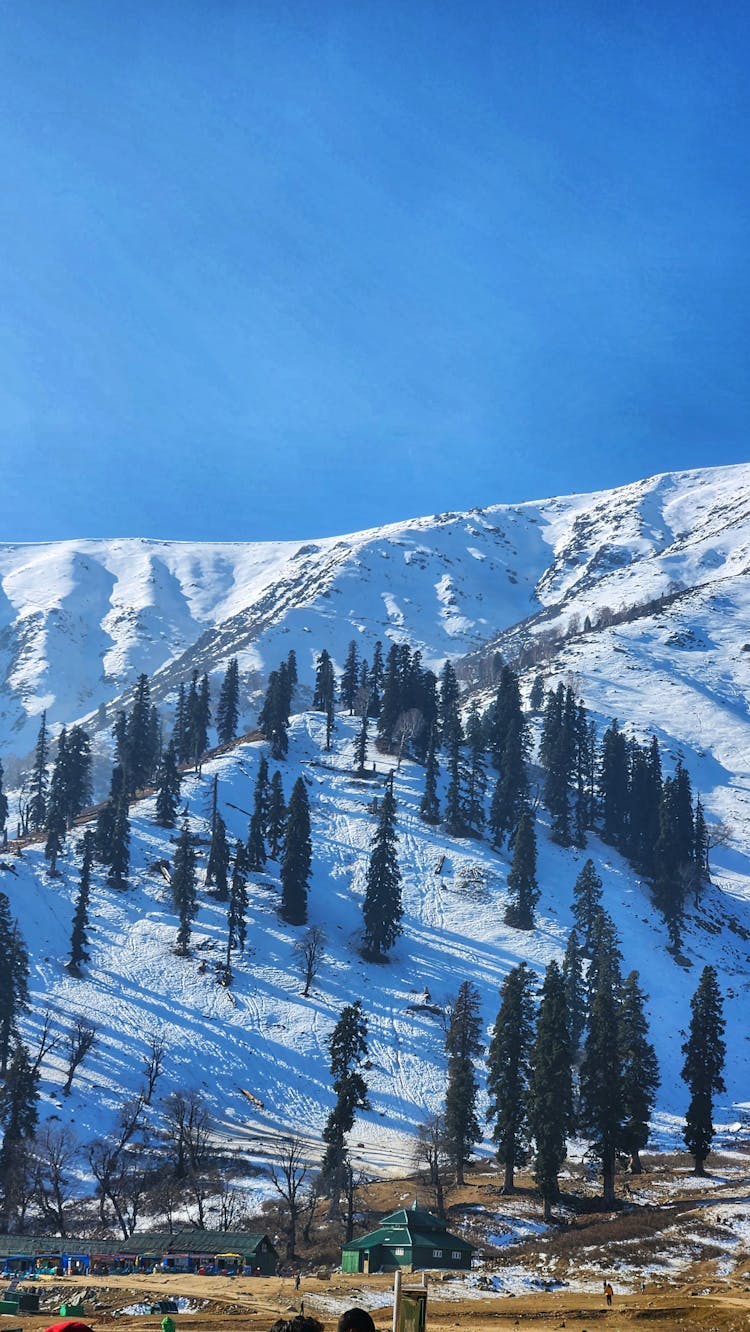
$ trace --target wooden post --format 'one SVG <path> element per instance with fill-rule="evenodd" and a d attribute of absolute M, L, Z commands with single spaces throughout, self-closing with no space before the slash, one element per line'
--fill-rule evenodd
<path fill-rule="evenodd" d="M 399 1311 L 401 1282 L 402 1274 L 399 1266 L 394 1274 L 394 1294 L 393 1313 L 392 1332 L 398 1332 L 399 1326 Z"/>

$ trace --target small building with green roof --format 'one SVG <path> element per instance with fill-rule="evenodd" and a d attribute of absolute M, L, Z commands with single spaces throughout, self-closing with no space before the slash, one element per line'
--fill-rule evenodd
<path fill-rule="evenodd" d="M 417 1204 L 416 1199 L 411 1207 L 400 1209 L 383 1218 L 380 1228 L 342 1246 L 342 1272 L 355 1273 L 371 1273 L 399 1268 L 468 1270 L 471 1265 L 471 1257 L 474 1247 L 466 1241 L 449 1233 L 445 1222 Z"/>

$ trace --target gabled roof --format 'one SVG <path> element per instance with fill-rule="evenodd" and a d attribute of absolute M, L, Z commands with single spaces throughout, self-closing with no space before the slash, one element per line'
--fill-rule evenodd
<path fill-rule="evenodd" d="M 425 1209 L 418 1207 L 416 1200 L 411 1208 L 398 1210 L 383 1218 L 379 1228 L 357 1240 L 346 1243 L 342 1251 L 370 1249 L 379 1245 L 391 1248 L 443 1248 L 473 1252 L 474 1246 L 447 1231 L 447 1223 Z"/>

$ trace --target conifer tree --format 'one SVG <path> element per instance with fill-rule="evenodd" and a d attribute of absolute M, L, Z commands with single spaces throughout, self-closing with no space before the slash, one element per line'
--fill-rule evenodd
<path fill-rule="evenodd" d="M 48 738 L 46 724 L 46 710 L 42 714 L 36 745 L 33 766 L 29 782 L 28 825 L 31 831 L 39 833 L 46 825 L 46 807 L 48 784 L 47 766 L 48 762 Z"/>
<path fill-rule="evenodd" d="M 484 736 L 476 704 L 472 704 L 467 721 L 466 738 L 469 754 L 469 760 L 466 770 L 466 780 L 463 801 L 463 818 L 468 832 L 480 835 L 484 827 L 485 821 L 486 769 L 484 759 Z"/>
<path fill-rule="evenodd" d="M 401 897 L 401 878 L 396 851 L 397 836 L 395 828 L 396 805 L 393 793 L 393 777 L 391 773 L 381 803 L 378 824 L 372 840 L 363 908 L 364 923 L 363 950 L 365 956 L 375 961 L 383 962 L 402 931 L 401 920 L 403 913 Z"/>
<path fill-rule="evenodd" d="M 436 749 L 436 736 L 435 725 L 430 730 L 429 741 L 426 755 L 424 792 L 419 809 L 420 816 L 424 822 L 435 826 L 440 820 L 440 808 L 437 791 L 437 782 L 439 771 Z"/>
<path fill-rule="evenodd" d="M 138 677 L 133 704 L 126 723 L 123 752 L 119 755 L 125 769 L 128 794 L 133 795 L 138 790 L 148 785 L 153 774 L 158 755 L 155 743 L 150 694 L 150 684 L 147 674 L 142 674 Z"/>
<path fill-rule="evenodd" d="M 179 919 L 179 925 L 176 944 L 176 951 L 179 956 L 187 956 L 192 924 L 198 911 L 196 889 L 196 860 L 188 821 L 186 818 L 177 841 L 171 878 L 171 888 L 173 903 Z"/>
<path fill-rule="evenodd" d="M 114 765 L 111 776 L 109 796 L 97 815 L 95 831 L 95 856 L 102 865 L 109 865 L 111 851 L 116 809 L 124 794 L 124 777 L 123 768 L 118 764 Z"/>
<path fill-rule="evenodd" d="M 533 681 L 529 699 L 529 705 L 532 712 L 540 712 L 544 699 L 544 678 L 541 674 L 537 674 Z"/>
<path fill-rule="evenodd" d="M 375 645 L 368 681 L 369 689 L 369 700 L 368 711 L 371 718 L 377 719 L 380 714 L 384 675 L 382 648 L 382 643 L 379 639 Z"/>
<path fill-rule="evenodd" d="M 266 850 L 262 827 L 262 817 L 256 809 L 251 816 L 245 851 L 246 868 L 255 873 L 262 871 L 266 862 Z"/>
<path fill-rule="evenodd" d="M 265 754 L 261 754 L 259 762 L 253 796 L 253 810 L 258 818 L 261 833 L 265 838 L 267 831 L 270 794 L 269 775 L 269 765 Z"/>
<path fill-rule="evenodd" d="M 88 829 L 82 838 L 82 859 L 79 891 L 72 923 L 70 957 L 67 968 L 73 976 L 80 977 L 82 964 L 88 960 L 87 943 L 88 911 L 91 883 L 91 874 L 94 852 L 94 834 Z"/>
<path fill-rule="evenodd" d="M 271 859 L 278 861 L 282 851 L 286 824 L 287 810 L 283 790 L 282 779 L 280 771 L 276 770 L 271 781 L 268 805 L 267 827 L 268 849 Z"/>
<path fill-rule="evenodd" d="M 464 981 L 450 1010 L 446 1042 L 448 1061 L 445 1115 L 445 1148 L 454 1168 L 457 1185 L 463 1185 L 465 1164 L 470 1157 L 474 1145 L 481 1137 L 477 1113 L 478 1083 L 473 1061 L 482 1053 L 480 1002 L 479 992 L 471 982 Z"/>
<path fill-rule="evenodd" d="M 585 956 L 591 956 L 594 932 L 602 902 L 602 881 L 596 870 L 593 861 L 588 858 L 578 875 L 573 888 L 573 899 L 572 912 L 582 951 Z"/>
<path fill-rule="evenodd" d="M 360 728 L 355 745 L 354 756 L 354 760 L 357 772 L 360 777 L 364 775 L 367 758 L 368 734 L 368 715 L 365 709 L 362 714 Z"/>
<path fill-rule="evenodd" d="M 16 1034 L 18 1017 L 28 1006 L 28 981 L 29 967 L 27 951 L 17 923 L 11 916 L 9 900 L 5 894 L 0 892 L 0 1076 L 5 1077 L 12 1042 Z"/>
<path fill-rule="evenodd" d="M 493 1122 L 492 1136 L 497 1146 L 497 1160 L 504 1164 L 504 1193 L 512 1193 L 514 1189 L 514 1170 L 526 1161 L 528 1150 L 528 1095 L 529 1055 L 533 1029 L 532 977 L 524 962 L 508 972 L 500 991 L 501 1001 L 489 1049 L 487 1087 L 489 1101 L 487 1120 Z"/>
<path fill-rule="evenodd" d="M 403 686 L 398 645 L 392 644 L 388 652 L 383 680 L 383 689 L 381 706 L 378 721 L 378 745 L 382 751 L 391 752 L 394 746 L 394 735 L 398 719 L 403 711 Z"/>
<path fill-rule="evenodd" d="M 587 1003 L 586 985 L 583 973 L 581 950 L 579 946 L 577 931 L 573 929 L 568 938 L 562 968 L 562 974 L 567 1008 L 569 1044 L 571 1057 L 574 1063 L 577 1059 L 582 1035 L 585 1027 Z"/>
<path fill-rule="evenodd" d="M 282 895 L 280 913 L 285 922 L 294 925 L 306 924 L 307 919 L 307 896 L 312 857 L 309 804 L 304 780 L 298 777 L 292 790 L 288 808 L 285 842 L 281 866 Z"/>
<path fill-rule="evenodd" d="M 683 1136 L 689 1152 L 693 1155 L 696 1175 L 705 1175 L 705 1162 L 710 1152 L 714 1132 L 713 1119 L 713 1094 L 726 1092 L 723 1075 L 726 1052 L 723 1004 L 715 969 L 709 965 L 703 969 L 697 989 L 691 1000 L 691 1019 L 688 1038 L 681 1048 L 685 1058 L 681 1074 L 690 1091 L 690 1099 Z"/>
<path fill-rule="evenodd" d="M 58 856 L 64 844 L 67 827 L 65 781 L 66 746 L 67 738 L 64 726 L 58 741 L 58 750 L 48 794 L 46 810 L 46 832 L 45 857 L 49 864 L 49 875 L 55 877 Z"/>
<path fill-rule="evenodd" d="M 271 756 L 277 761 L 284 760 L 288 751 L 288 736 L 287 731 L 289 719 L 288 708 L 289 704 L 288 689 L 280 669 L 270 671 L 264 702 L 258 720 L 258 725 L 271 746 Z"/>
<path fill-rule="evenodd" d="M 73 820 L 88 806 L 92 795 L 91 772 L 92 764 L 90 738 L 85 729 L 79 725 L 74 725 L 67 734 L 65 750 L 64 775 L 63 787 L 64 791 L 65 816 L 68 828 L 72 825 Z"/>
<path fill-rule="evenodd" d="M 459 707 L 460 695 L 455 671 L 450 660 L 446 660 L 439 677 L 438 710 L 441 744 L 450 752 L 455 745 L 460 745 L 463 739 L 463 731 L 460 718 Z"/>
<path fill-rule="evenodd" d="M 444 825 L 450 836 L 459 837 L 465 835 L 465 794 L 466 772 L 462 757 L 458 732 L 453 727 L 449 732 L 450 740 L 448 746 L 448 784 L 445 797 L 444 810 Z"/>
<path fill-rule="evenodd" d="M 218 740 L 220 744 L 227 744 L 236 738 L 239 712 L 239 674 L 237 657 L 233 657 L 229 661 L 221 687 L 218 701 L 216 722 Z"/>
<path fill-rule="evenodd" d="M 551 1204 L 559 1198 L 558 1174 L 566 1155 L 566 1140 L 572 1117 L 571 1050 L 569 1040 L 569 1015 L 566 1002 L 565 981 L 554 959 L 546 969 L 537 1018 L 536 1035 L 530 1057 L 530 1127 L 535 1146 L 535 1177 L 543 1198 L 545 1221 L 551 1221 Z"/>
<path fill-rule="evenodd" d="M 359 682 L 359 656 L 356 642 L 352 640 L 349 645 L 348 651 L 340 681 L 340 700 L 344 707 L 348 708 L 351 716 L 354 712 L 354 704 Z"/>
<path fill-rule="evenodd" d="M 235 848 L 229 897 L 228 926 L 228 950 L 236 948 L 241 952 L 245 951 L 246 939 L 248 900 L 246 874 L 246 855 L 244 846 L 238 841 Z"/>
<path fill-rule="evenodd" d="M 362 1012 L 361 1001 L 357 1000 L 354 1004 L 345 1006 L 327 1043 L 330 1056 L 330 1069 L 336 1101 L 328 1117 L 322 1135 L 326 1148 L 321 1167 L 321 1178 L 324 1190 L 337 1206 L 343 1183 L 346 1160 L 346 1136 L 352 1129 L 357 1111 L 369 1108 L 367 1088 L 362 1069 L 368 1055 L 367 1036 L 367 1020 Z"/>
<path fill-rule="evenodd" d="M 531 930 L 534 925 L 534 909 L 539 897 L 536 873 L 537 849 L 533 816 L 527 808 L 521 817 L 515 837 L 512 862 L 507 881 L 508 891 L 508 902 L 505 912 L 505 923 L 517 929 Z"/>
<path fill-rule="evenodd" d="M 213 885 L 215 897 L 221 901 L 228 901 L 229 895 L 228 874 L 230 858 L 230 848 L 227 840 L 226 825 L 221 814 L 217 810 L 213 822 L 211 839 L 206 874 L 206 885 Z"/>
<path fill-rule="evenodd" d="M 2 1145 L 0 1149 L 0 1191 L 2 1195 L 2 1204 L 0 1212 L 0 1225 L 5 1233 L 22 1224 L 28 1197 L 24 1184 L 28 1166 L 28 1153 L 38 1124 L 39 1071 L 32 1063 L 26 1048 L 19 1040 L 15 1045 L 5 1084 L 0 1093 L 0 1125 L 3 1131 Z"/>
<path fill-rule="evenodd" d="M 181 791 L 181 779 L 178 767 L 175 740 L 170 740 L 162 754 L 157 776 L 156 821 L 159 826 L 170 829 L 175 826 Z"/>
<path fill-rule="evenodd" d="M 489 822 L 493 846 L 500 850 L 505 841 L 514 834 L 524 810 L 528 806 L 529 786 L 525 758 L 525 725 L 515 717 L 510 720 L 504 739 L 502 768 L 494 788 L 490 809 Z"/>
<path fill-rule="evenodd" d="M 3 787 L 4 769 L 0 760 L 0 842 L 6 841 L 6 832 L 8 812 L 8 799 Z"/>
<path fill-rule="evenodd" d="M 317 660 L 315 681 L 312 706 L 315 710 L 326 712 L 333 706 L 335 694 L 335 675 L 332 660 L 327 650 L 323 649 Z"/>
<path fill-rule="evenodd" d="M 178 766 L 183 766 L 188 763 L 190 755 L 190 746 L 186 692 L 184 682 L 180 681 L 175 711 L 174 724 L 172 737 Z"/>
<path fill-rule="evenodd" d="M 115 805 L 111 831 L 111 837 L 107 862 L 109 869 L 107 881 L 110 885 L 118 889 L 126 889 L 130 864 L 130 825 L 128 815 L 128 801 L 123 791 Z"/>
<path fill-rule="evenodd" d="M 621 1148 L 631 1156 L 631 1174 L 643 1173 L 639 1155 L 648 1142 L 650 1116 L 654 1107 L 659 1081 L 658 1063 L 653 1045 L 648 1041 L 648 1026 L 644 1009 L 646 997 L 640 987 L 638 972 L 633 970 L 624 981 L 620 1019 L 620 1033 L 622 1068 L 622 1089 L 624 1113 Z"/>
<path fill-rule="evenodd" d="M 590 991 L 588 1022 L 580 1080 L 581 1093 L 580 1120 L 592 1141 L 593 1150 L 602 1163 L 604 1206 L 614 1204 L 616 1153 L 622 1141 L 625 1112 L 622 1081 L 621 1034 L 621 998 L 622 986 L 619 957 L 612 931 L 604 928 L 604 913 L 600 912 L 602 927 L 598 932 L 595 955 L 589 975 Z"/>
<path fill-rule="evenodd" d="M 628 768 L 626 740 L 619 728 L 619 721 L 615 718 L 603 736 L 599 784 L 603 822 L 602 835 L 603 839 L 620 848 L 625 846 L 627 832 L 628 794 Z"/>

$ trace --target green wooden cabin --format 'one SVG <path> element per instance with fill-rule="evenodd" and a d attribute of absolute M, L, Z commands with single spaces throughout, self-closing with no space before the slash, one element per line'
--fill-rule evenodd
<path fill-rule="evenodd" d="M 471 1265 L 471 1257 L 474 1247 L 466 1241 L 449 1233 L 445 1222 L 425 1209 L 419 1207 L 416 1200 L 411 1208 L 398 1210 L 382 1219 L 380 1228 L 343 1246 L 341 1264 L 343 1273 L 369 1273 L 398 1268 L 468 1270 Z"/>

